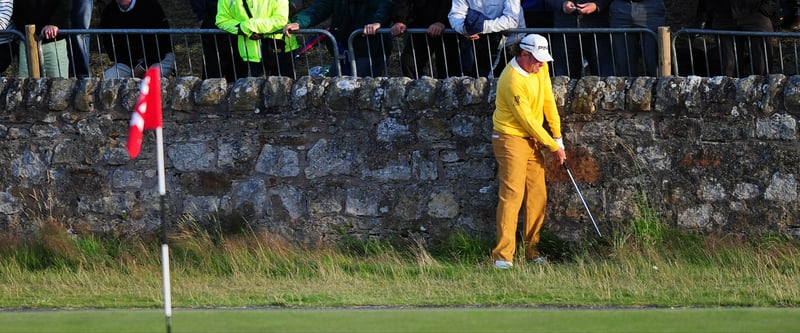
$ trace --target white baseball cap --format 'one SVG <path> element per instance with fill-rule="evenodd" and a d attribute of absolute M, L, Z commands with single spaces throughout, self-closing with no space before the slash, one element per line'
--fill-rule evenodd
<path fill-rule="evenodd" d="M 531 53 L 538 61 L 543 62 L 547 62 L 554 61 L 549 51 L 548 42 L 546 38 L 538 34 L 529 34 L 520 40 L 520 48 Z"/>

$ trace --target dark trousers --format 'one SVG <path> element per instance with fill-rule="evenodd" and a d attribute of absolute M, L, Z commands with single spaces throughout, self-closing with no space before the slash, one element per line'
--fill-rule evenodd
<path fill-rule="evenodd" d="M 403 75 L 415 79 L 425 75 L 429 75 L 438 79 L 442 79 L 451 76 L 462 76 L 461 69 L 458 58 L 458 44 L 457 35 L 453 34 L 443 34 L 439 37 L 431 37 L 426 34 L 407 34 L 405 37 L 404 48 L 401 58 L 401 63 Z M 431 63 L 429 71 L 424 68 Z"/>
<path fill-rule="evenodd" d="M 613 54 L 615 65 L 615 74 L 619 76 L 634 76 L 642 74 L 652 77 L 657 76 L 658 61 L 657 42 L 651 35 L 630 33 L 628 34 L 613 34 L 612 38 L 613 46 Z M 659 26 L 666 25 L 666 9 L 663 0 L 643 0 L 638 2 L 622 1 L 612 1 L 609 8 L 610 16 L 609 20 L 611 28 L 646 28 L 656 33 Z M 641 68 L 640 62 L 645 69 L 642 73 L 636 68 Z"/>
<path fill-rule="evenodd" d="M 255 77 L 263 75 L 270 76 L 284 76 L 294 78 L 295 74 L 292 53 L 290 52 L 285 52 L 285 41 L 277 39 L 265 38 L 261 40 L 262 61 L 260 63 L 248 62 L 250 71 L 249 75 Z"/>
<path fill-rule="evenodd" d="M 8 68 L 12 62 L 17 47 L 17 43 L 13 42 L 9 42 L 0 44 L 0 75 L 2 75 Z"/>
<path fill-rule="evenodd" d="M 583 64 L 585 59 L 588 66 L 586 75 L 609 76 L 613 75 L 613 64 L 611 60 L 611 45 L 609 35 L 601 34 L 566 34 L 562 35 L 552 35 L 551 39 L 553 56 L 557 60 L 553 62 L 554 76 L 568 76 L 572 78 L 580 78 L 583 74 Z"/>
<path fill-rule="evenodd" d="M 201 39 L 203 48 L 204 60 L 204 78 L 224 78 L 229 82 L 233 82 L 239 78 L 247 77 L 247 66 L 237 52 L 235 39 L 238 36 L 227 34 L 214 34 L 210 35 L 203 35 Z"/>
<path fill-rule="evenodd" d="M 460 36 L 460 46 L 459 44 L 461 66 L 463 74 L 467 76 L 478 77 L 488 77 L 490 72 L 495 77 L 499 77 L 507 62 L 509 60 L 504 48 L 499 48 L 502 37 L 502 33 L 492 33 L 488 34 L 481 34 L 479 39 L 473 41 L 464 36 Z M 491 68 L 496 64 L 494 69 Z"/>

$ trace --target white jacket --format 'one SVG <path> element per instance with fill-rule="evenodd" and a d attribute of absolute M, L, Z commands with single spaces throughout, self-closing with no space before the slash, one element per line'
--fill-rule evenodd
<path fill-rule="evenodd" d="M 452 29 L 460 33 L 464 34 L 464 22 L 469 8 L 482 12 L 488 19 L 484 21 L 482 33 L 493 33 L 518 28 L 525 28 L 525 23 L 523 13 L 521 9 L 520 0 L 453 0 L 451 10 L 448 16 Z"/>

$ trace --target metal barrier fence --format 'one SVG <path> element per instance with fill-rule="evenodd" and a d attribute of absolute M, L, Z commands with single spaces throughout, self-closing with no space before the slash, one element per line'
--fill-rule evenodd
<path fill-rule="evenodd" d="M 483 35 L 478 40 L 472 41 L 448 28 L 439 38 L 428 37 L 426 29 L 409 29 L 402 36 L 392 36 L 390 29 L 379 29 L 376 36 L 366 36 L 359 30 L 353 31 L 347 41 L 338 41 L 325 29 L 302 29 L 295 32 L 299 46 L 285 58 L 279 60 L 277 53 L 268 53 L 265 59 L 275 58 L 273 69 L 267 60 L 254 66 L 243 65 L 238 53 L 236 36 L 217 29 L 61 29 L 58 34 L 70 37 L 84 36 L 89 39 L 91 77 L 109 76 L 108 69 L 120 70 L 113 64 L 125 63 L 132 67 L 139 63 L 152 64 L 161 61 L 135 57 L 141 49 L 154 48 L 160 59 L 164 47 L 171 50 L 174 57 L 174 65 L 170 70 L 177 76 L 224 77 L 230 81 L 247 76 L 278 75 L 291 77 L 328 75 L 433 77 L 442 78 L 457 76 L 497 76 L 513 55 L 508 44 L 521 34 L 536 33 L 544 35 L 549 41 L 555 61 L 550 64 L 551 75 L 577 78 L 588 75 L 607 76 L 648 76 L 669 75 L 670 69 L 675 75 L 726 76 L 739 77 L 752 74 L 800 74 L 800 33 L 723 31 L 692 29 L 679 30 L 663 44 L 659 44 L 663 37 L 647 29 L 581 28 L 528 28 L 510 30 L 500 34 Z M 19 59 L 16 47 L 0 48 L 0 67 L 6 54 L 12 59 L 10 67 L 14 70 L 16 61 L 27 66 L 27 59 Z M 77 77 L 75 64 L 55 63 L 55 68 L 69 67 L 69 77 Z M 18 31 L 7 30 L 0 33 L 26 42 L 25 36 Z M 38 52 L 40 62 L 61 61 L 63 53 L 48 59 Z M 73 52 L 73 38 L 66 38 L 67 51 L 56 48 L 55 52 Z M 156 40 L 149 48 L 148 37 Z M 117 71 L 116 77 L 125 75 Z M 271 49 L 281 49 L 277 44 Z M 38 44 L 40 52 L 43 44 Z"/>
<path fill-rule="evenodd" d="M 657 34 L 649 29 L 575 28 L 559 28 L 539 29 L 528 28 L 509 30 L 503 33 L 483 35 L 477 40 L 470 40 L 450 29 L 446 29 L 440 37 L 427 36 L 427 29 L 409 29 L 400 37 L 395 37 L 392 44 L 391 29 L 379 29 L 376 36 L 366 36 L 359 30 L 353 31 L 348 38 L 347 56 L 349 60 L 347 75 L 362 76 L 404 76 L 415 78 L 424 75 L 439 78 L 463 75 L 477 77 L 482 76 L 497 77 L 505 65 L 512 57 L 509 47 L 524 34 L 537 33 L 547 37 L 555 60 L 550 67 L 551 75 L 556 76 L 564 75 L 576 78 L 587 75 L 608 76 L 658 76 Z"/>
<path fill-rule="evenodd" d="M 691 75 L 706 76 L 720 76 L 741 77 L 749 75 L 780 74 L 791 75 L 800 74 L 800 56 L 800 33 L 794 32 L 760 32 L 728 31 L 701 29 L 683 29 L 673 33 L 672 46 L 672 54 L 675 74 L 683 76 Z"/>
<path fill-rule="evenodd" d="M 261 75 L 252 75 L 254 71 L 270 75 L 288 76 L 295 78 L 305 75 L 316 76 L 324 75 L 324 71 L 331 66 L 337 67 L 338 63 L 332 61 L 327 48 L 335 48 L 335 38 L 325 29 L 304 29 L 294 32 L 299 47 L 280 59 L 286 64 L 278 62 L 279 53 L 268 53 L 261 63 L 251 66 L 244 62 L 239 55 L 236 36 L 217 29 L 61 29 L 58 34 L 70 37 L 89 36 L 90 70 L 89 77 L 124 77 L 129 75 L 126 71 L 133 71 L 137 64 L 150 65 L 163 62 L 167 52 L 172 54 L 174 60 L 166 59 L 174 65 L 163 67 L 178 76 L 194 76 L 203 78 L 224 77 L 230 81 L 243 77 Z M 71 77 L 76 77 L 76 65 L 56 63 L 55 67 L 67 66 Z M 67 52 L 78 52 L 74 44 L 73 38 L 67 38 Z M 114 65 L 122 63 L 130 69 L 124 69 Z M 269 68 L 269 64 L 277 62 L 280 66 Z M 270 39 L 263 39 L 262 43 L 276 42 Z M 271 49 L 281 49 L 276 45 L 271 45 Z M 55 56 L 56 61 L 64 57 Z M 46 59 L 39 59 L 46 65 Z M 56 53 L 65 51 L 56 49 Z"/>
<path fill-rule="evenodd" d="M 24 40 L 24 35 L 20 32 L 16 30 L 0 30 L 0 75 L 6 75 L 11 72 L 16 70 L 18 62 L 18 57 L 19 43 Z M 10 76 L 15 76 L 15 73 Z"/>

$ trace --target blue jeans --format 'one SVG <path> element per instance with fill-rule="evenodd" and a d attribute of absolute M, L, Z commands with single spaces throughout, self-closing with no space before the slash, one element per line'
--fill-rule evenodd
<path fill-rule="evenodd" d="M 89 44 L 90 40 L 88 35 L 79 34 L 70 36 L 70 45 L 71 49 L 70 53 L 72 65 L 70 71 L 77 78 L 90 77 L 89 58 Z M 72 29 L 89 29 L 93 11 L 93 0 L 72 0 L 73 4 L 72 9 L 72 15 L 71 19 Z"/>

